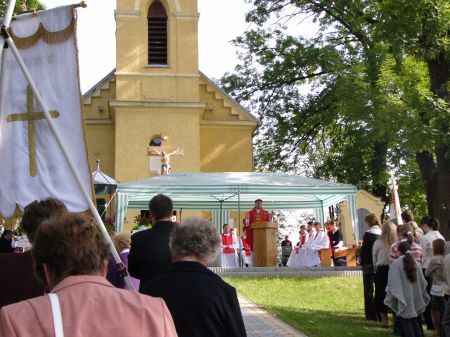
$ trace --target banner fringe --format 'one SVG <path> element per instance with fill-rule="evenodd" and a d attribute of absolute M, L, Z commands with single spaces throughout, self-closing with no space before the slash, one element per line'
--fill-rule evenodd
<path fill-rule="evenodd" d="M 0 223 L 4 222 L 4 225 L 5 229 L 14 229 L 14 228 L 16 225 L 18 220 L 21 219 L 22 215 L 22 212 L 19 206 L 16 203 L 16 208 L 14 214 L 10 217 L 8 218 L 4 216 L 4 215 L 0 213 Z"/>
<path fill-rule="evenodd" d="M 72 17 L 71 21 L 67 27 L 62 30 L 54 32 L 47 31 L 41 22 L 38 28 L 34 34 L 27 37 L 19 37 L 14 34 L 10 28 L 9 32 L 18 49 L 27 49 L 32 47 L 38 43 L 41 39 L 48 44 L 58 44 L 64 42 L 70 38 L 74 34 L 75 28 L 75 19 Z"/>

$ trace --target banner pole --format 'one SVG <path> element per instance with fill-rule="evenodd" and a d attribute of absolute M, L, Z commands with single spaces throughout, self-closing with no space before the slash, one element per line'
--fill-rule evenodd
<path fill-rule="evenodd" d="M 85 189 L 81 178 L 75 166 L 59 133 L 53 120 L 50 115 L 49 110 L 27 68 L 14 42 L 10 36 L 4 25 L 3 24 L 1 31 L 3 37 L 14 55 L 32 90 L 37 100 L 41 106 L 44 114 L 51 130 L 56 139 L 57 142 L 61 149 L 73 175 L 75 178 L 81 190 L 82 194 L 90 209 L 100 230 L 110 249 L 119 271 L 124 277 L 126 283 L 129 289 L 135 290 L 128 273 L 119 256 L 100 216 L 92 200 L 89 192 Z"/>
<path fill-rule="evenodd" d="M 7 28 L 9 28 L 12 17 L 16 2 L 16 0 L 9 0 L 8 2 L 7 9 L 5 15 L 4 20 L 2 24 Z M 2 36 L 0 36 L 0 63 L 2 63 L 3 58 L 3 54 L 5 46 L 5 38 Z M 1 69 L 0 77 L 1 77 L 4 69 Z"/>

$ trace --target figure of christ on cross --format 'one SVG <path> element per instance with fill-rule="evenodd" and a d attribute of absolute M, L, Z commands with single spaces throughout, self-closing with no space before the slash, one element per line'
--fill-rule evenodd
<path fill-rule="evenodd" d="M 179 154 L 179 150 L 178 148 L 171 152 L 162 151 L 160 152 L 154 148 L 152 150 L 156 153 L 161 156 L 161 175 L 165 175 L 169 174 L 171 169 L 170 160 L 170 156 L 172 155 Z"/>
<path fill-rule="evenodd" d="M 8 123 L 9 122 L 24 121 L 28 122 L 28 136 L 29 158 L 29 162 L 30 176 L 35 177 L 37 174 L 36 149 L 36 128 L 35 121 L 44 119 L 46 118 L 44 112 L 40 112 L 34 111 L 33 93 L 30 87 L 27 85 L 27 111 L 23 113 L 16 113 L 8 115 L 6 119 Z M 52 118 L 56 118 L 60 115 L 58 111 L 49 111 Z"/>

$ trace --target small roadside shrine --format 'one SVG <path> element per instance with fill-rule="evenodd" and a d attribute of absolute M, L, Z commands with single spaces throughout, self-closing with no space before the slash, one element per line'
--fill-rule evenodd
<path fill-rule="evenodd" d="M 359 236 L 357 223 L 356 198 L 357 189 L 354 185 L 334 183 L 287 173 L 230 172 L 218 173 L 175 173 L 149 178 L 127 183 L 118 184 L 116 204 L 116 232 L 123 231 L 123 224 L 127 209 L 147 209 L 149 201 L 152 197 L 158 194 L 165 194 L 173 200 L 175 210 L 199 210 L 212 212 L 212 222 L 219 228 L 223 224 L 224 214 L 231 211 L 245 211 L 254 208 L 254 200 L 259 198 L 264 200 L 264 210 L 275 210 L 313 209 L 317 220 L 323 224 L 325 222 L 324 209 L 345 200 L 349 207 L 352 225 L 355 236 Z"/>

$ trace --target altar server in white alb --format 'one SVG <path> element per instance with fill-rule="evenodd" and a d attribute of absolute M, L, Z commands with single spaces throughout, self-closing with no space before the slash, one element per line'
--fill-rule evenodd
<path fill-rule="evenodd" d="M 305 247 L 309 238 L 309 235 L 306 229 L 306 225 L 301 225 L 300 228 L 299 235 L 300 233 L 299 241 L 295 248 L 291 254 L 287 263 L 287 266 L 292 268 L 293 267 L 301 267 L 305 265 L 304 262 L 304 254 L 306 250 L 301 247 Z"/>
<path fill-rule="evenodd" d="M 236 230 L 233 226 L 232 228 L 231 226 L 230 231 L 232 238 L 232 246 L 235 250 L 237 255 L 237 253 L 238 251 L 240 246 L 239 239 L 237 235 L 236 234 Z"/>
<path fill-rule="evenodd" d="M 330 249 L 330 245 L 329 238 L 326 232 L 322 230 L 321 225 L 318 221 L 314 224 L 315 232 L 309 239 L 307 243 L 306 248 L 304 259 L 304 263 L 306 267 L 320 266 L 321 262 L 319 254 L 321 249 Z"/>
<path fill-rule="evenodd" d="M 238 267 L 237 253 L 236 249 L 233 244 L 233 236 L 231 232 L 228 224 L 223 224 L 223 232 L 221 237 L 222 241 L 221 247 L 220 262 L 221 267 Z"/>

